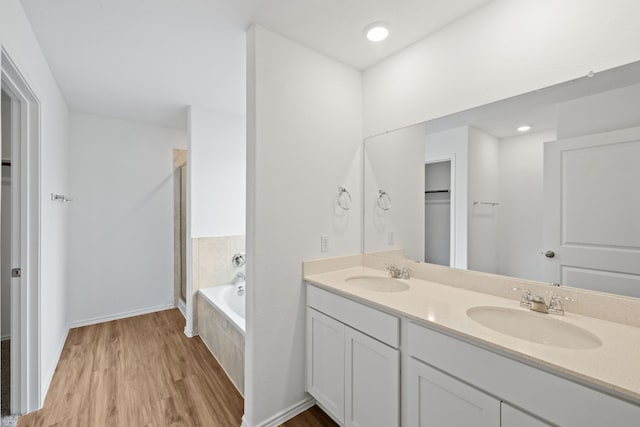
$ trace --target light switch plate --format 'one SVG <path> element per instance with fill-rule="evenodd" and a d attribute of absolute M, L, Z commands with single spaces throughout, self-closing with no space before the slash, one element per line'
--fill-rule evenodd
<path fill-rule="evenodd" d="M 329 237 L 330 236 L 322 234 L 324 235 L 321 235 L 321 252 L 323 252 L 324 253 L 329 251 Z"/>

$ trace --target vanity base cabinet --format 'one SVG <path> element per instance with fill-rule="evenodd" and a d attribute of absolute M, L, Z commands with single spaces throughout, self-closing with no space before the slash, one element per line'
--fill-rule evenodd
<path fill-rule="evenodd" d="M 501 427 L 551 427 L 551 425 L 534 417 L 503 402 L 501 405 Z"/>
<path fill-rule="evenodd" d="M 414 427 L 465 427 L 500 427 L 500 401 L 411 357 L 408 362 L 408 380 L 407 425 Z"/>
<path fill-rule="evenodd" d="M 312 309 L 307 309 L 307 349 L 306 380 L 307 390 L 317 401 L 321 407 L 339 423 L 344 423 L 345 361 L 345 325 L 327 316 Z"/>
<path fill-rule="evenodd" d="M 399 422 L 399 351 L 367 336 L 347 326 L 345 332 L 346 339 L 345 402 L 345 426 L 350 427 L 390 427 L 397 426 Z"/>
<path fill-rule="evenodd" d="M 457 381 L 489 396 L 495 396 L 496 401 L 504 401 L 502 408 L 504 418 L 501 422 L 503 427 L 524 426 L 536 427 L 550 425 L 589 427 L 626 427 L 640 425 L 640 407 L 610 395 L 541 369 L 537 368 L 440 332 L 410 322 L 408 326 L 407 350 L 411 360 L 434 368 L 452 381 Z M 459 405 L 460 398 L 450 391 L 450 405 Z M 409 388 L 407 392 L 409 401 L 417 401 L 415 389 Z M 528 414 L 536 414 L 539 419 Z M 473 425 L 461 423 L 460 426 Z"/>
<path fill-rule="evenodd" d="M 317 401 L 320 407 L 342 426 L 353 427 L 398 427 L 400 422 L 400 351 L 393 346 L 399 342 L 399 322 L 398 318 L 309 285 L 307 294 L 306 357 L 306 389 Z"/>

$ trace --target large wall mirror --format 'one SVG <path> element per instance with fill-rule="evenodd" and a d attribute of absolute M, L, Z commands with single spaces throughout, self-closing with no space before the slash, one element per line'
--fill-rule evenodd
<path fill-rule="evenodd" d="M 634 63 L 526 94 L 365 139 L 364 190 L 364 252 L 403 250 L 406 258 L 455 267 L 636 297 L 640 297 L 640 63 Z"/>

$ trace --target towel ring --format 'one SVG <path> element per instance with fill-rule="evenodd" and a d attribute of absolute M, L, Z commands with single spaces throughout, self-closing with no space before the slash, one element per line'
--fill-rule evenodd
<path fill-rule="evenodd" d="M 390 195 L 386 192 L 382 190 L 379 190 L 379 192 L 377 200 L 377 204 L 382 210 L 387 211 L 391 208 L 391 199 Z"/>
<path fill-rule="evenodd" d="M 352 198 L 349 192 L 343 187 L 338 187 L 338 193 L 336 197 L 337 203 L 340 208 L 346 211 L 350 209 L 352 204 Z"/>

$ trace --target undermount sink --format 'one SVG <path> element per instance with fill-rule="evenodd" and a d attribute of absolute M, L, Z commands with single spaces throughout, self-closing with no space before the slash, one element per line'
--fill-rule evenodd
<path fill-rule="evenodd" d="M 397 279 L 388 277 L 374 276 L 354 276 L 346 279 L 345 281 L 355 287 L 360 289 L 381 292 L 399 292 L 409 290 L 409 285 Z"/>
<path fill-rule="evenodd" d="M 599 347 L 603 344 L 596 335 L 584 329 L 566 322 L 548 317 L 550 315 L 515 309 L 486 306 L 470 308 L 467 312 L 467 316 L 486 327 L 498 332 L 531 342 L 558 347 L 576 349 L 590 349 Z"/>

